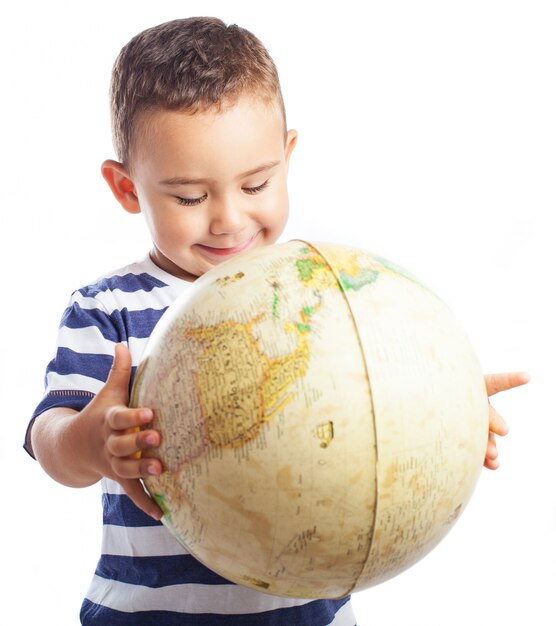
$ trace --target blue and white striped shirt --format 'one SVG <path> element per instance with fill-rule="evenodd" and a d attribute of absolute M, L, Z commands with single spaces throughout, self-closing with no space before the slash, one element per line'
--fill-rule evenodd
<path fill-rule="evenodd" d="M 179 544 L 161 523 L 155 521 L 135 506 L 117 482 L 102 478 L 103 536 L 101 557 L 82 607 L 82 624 L 194 626 L 302 626 L 353 626 L 355 622 L 349 597 L 338 600 L 310 600 L 277 597 L 233 584 L 202 565 Z M 56 355 L 47 367 L 45 396 L 33 414 L 33 419 L 49 408 L 65 406 L 80 411 L 102 387 L 109 373 L 116 343 L 126 342 L 132 355 L 132 380 L 152 330 L 166 309 L 191 284 L 162 271 L 148 257 L 103 277 L 93 284 L 75 291 L 64 313 L 59 331 Z"/>

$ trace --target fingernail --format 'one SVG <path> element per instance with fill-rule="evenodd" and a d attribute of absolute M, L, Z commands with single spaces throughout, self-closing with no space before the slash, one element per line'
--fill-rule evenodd
<path fill-rule="evenodd" d="M 145 442 L 149 445 L 153 446 L 157 444 L 157 436 L 153 433 L 149 433 L 145 438 Z"/>
<path fill-rule="evenodd" d="M 151 421 L 153 417 L 152 411 L 148 409 L 144 409 L 146 410 L 142 410 L 140 414 L 140 418 L 142 422 L 147 423 Z"/>
<path fill-rule="evenodd" d="M 147 466 L 147 470 L 148 474 L 155 476 L 158 475 L 158 467 L 154 464 L 150 464 Z"/>

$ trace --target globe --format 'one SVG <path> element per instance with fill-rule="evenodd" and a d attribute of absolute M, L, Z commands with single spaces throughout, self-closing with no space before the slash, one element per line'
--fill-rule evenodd
<path fill-rule="evenodd" d="M 272 594 L 310 598 L 336 598 L 384 581 L 404 571 L 430 551 L 450 530 L 468 502 L 482 467 L 488 436 L 488 401 L 480 366 L 468 338 L 449 308 L 417 278 L 388 260 L 361 250 L 326 243 L 290 242 L 256 249 L 225 262 L 199 278 L 187 293 L 167 310 L 149 341 L 132 389 L 132 406 L 150 406 L 155 413 L 151 427 L 161 430 L 161 447 L 145 453 L 160 458 L 166 471 L 144 482 L 164 513 L 163 522 L 194 557 L 228 580 Z"/>

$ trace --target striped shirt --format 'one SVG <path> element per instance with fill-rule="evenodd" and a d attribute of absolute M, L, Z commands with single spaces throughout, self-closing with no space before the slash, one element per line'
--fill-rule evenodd
<path fill-rule="evenodd" d="M 349 597 L 337 600 L 310 600 L 277 597 L 233 584 L 204 566 L 185 550 L 160 522 L 155 521 L 136 507 L 117 482 L 102 478 L 103 534 L 101 557 L 81 610 L 82 624 L 124 625 L 205 626 L 319 625 L 353 626 L 355 622 Z M 75 291 L 60 323 L 56 355 L 47 367 L 45 396 L 33 414 L 33 418 L 52 407 L 65 407 L 80 411 L 102 387 L 109 373 L 116 343 L 125 341 L 132 355 L 132 381 L 151 332 L 166 309 L 191 284 L 162 271 L 148 257 L 103 277 L 93 284 Z"/>

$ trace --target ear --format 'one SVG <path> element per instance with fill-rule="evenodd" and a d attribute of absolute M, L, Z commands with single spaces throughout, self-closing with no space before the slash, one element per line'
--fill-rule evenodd
<path fill-rule="evenodd" d="M 287 133 L 285 147 L 285 156 L 286 164 L 289 164 L 289 159 L 294 148 L 297 142 L 298 137 L 298 133 L 294 130 L 289 130 Z"/>
<path fill-rule="evenodd" d="M 134 185 L 126 168 L 120 163 L 113 160 L 107 160 L 102 163 L 101 172 L 109 186 L 116 199 L 127 212 L 135 214 L 141 212 Z"/>

